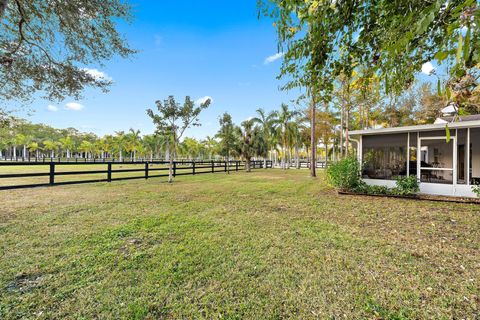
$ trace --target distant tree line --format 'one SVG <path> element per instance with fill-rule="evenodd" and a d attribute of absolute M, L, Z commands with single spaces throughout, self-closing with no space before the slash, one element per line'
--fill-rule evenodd
<path fill-rule="evenodd" d="M 171 124 L 162 124 L 155 133 L 144 135 L 138 130 L 120 131 L 101 137 L 93 133 L 86 133 L 74 128 L 59 129 L 43 124 L 33 124 L 25 120 L 16 118 L 0 126 L 0 157 L 12 159 L 70 158 L 93 159 L 112 159 L 123 161 L 162 159 L 168 161 L 175 159 L 205 160 L 216 159 L 257 159 L 272 160 L 275 165 L 283 168 L 300 167 L 300 162 L 309 159 L 311 151 L 310 120 L 310 107 L 299 107 L 295 109 L 283 103 L 278 110 L 267 112 L 261 108 L 257 110 L 255 116 L 237 125 L 233 123 L 231 115 L 226 113 L 219 117 L 219 129 L 216 135 L 198 139 L 190 137 L 183 137 L 185 130 L 192 125 L 201 124 L 191 119 L 176 128 L 182 132 L 178 136 L 170 133 Z M 364 95 L 351 95 L 348 102 L 339 89 L 333 103 L 317 106 L 316 111 L 315 143 L 319 148 L 317 158 L 329 161 L 338 159 L 352 148 L 348 141 L 348 131 L 361 128 L 384 127 L 431 123 L 438 117 L 443 106 L 442 98 L 433 89 L 429 83 L 420 85 L 398 97 L 390 99 L 380 99 L 368 105 L 368 114 Z M 189 99 L 178 108 L 186 108 L 181 112 L 192 113 L 197 120 L 199 112 Z M 178 104 L 173 100 L 165 104 Z M 207 108 L 209 103 L 197 108 Z M 155 124 L 155 116 L 152 111 L 151 115 Z M 169 112 L 173 110 L 171 105 Z"/>

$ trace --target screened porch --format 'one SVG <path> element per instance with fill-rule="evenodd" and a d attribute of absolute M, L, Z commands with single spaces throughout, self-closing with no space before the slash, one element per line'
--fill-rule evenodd
<path fill-rule="evenodd" d="M 370 184 L 393 186 L 396 177 L 417 176 L 421 184 L 421 190 L 426 193 L 452 195 L 473 196 L 471 185 L 480 183 L 480 127 L 469 127 L 449 128 L 451 137 L 447 138 L 447 131 L 444 125 L 430 125 L 388 129 L 358 131 L 353 133 L 359 135 L 358 144 L 359 148 L 358 157 L 363 165 L 362 178 Z"/>

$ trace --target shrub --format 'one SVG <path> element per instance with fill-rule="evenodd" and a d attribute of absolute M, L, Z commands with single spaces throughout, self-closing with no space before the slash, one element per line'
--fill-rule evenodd
<path fill-rule="evenodd" d="M 420 190 L 418 180 L 416 176 L 411 176 L 407 177 L 397 177 L 396 182 L 396 187 L 392 189 L 393 194 L 401 196 L 412 196 L 419 192 Z"/>
<path fill-rule="evenodd" d="M 387 195 L 391 194 L 391 190 L 387 187 L 386 186 L 382 186 L 370 185 L 367 191 L 368 194 L 377 195 Z"/>
<path fill-rule="evenodd" d="M 362 181 L 362 185 L 361 185 L 353 191 L 363 194 L 374 195 L 387 195 L 391 194 L 391 190 L 387 187 L 386 186 L 368 185 Z"/>
<path fill-rule="evenodd" d="M 472 185 L 472 187 L 471 187 L 473 194 L 474 192 L 479 199 L 480 197 L 480 184 L 476 183 L 478 184 Z"/>
<path fill-rule="evenodd" d="M 361 179 L 360 173 L 361 169 L 360 165 L 358 161 L 355 157 L 348 157 L 341 160 L 330 164 L 327 170 L 327 175 L 329 183 L 334 187 L 339 189 L 343 191 L 355 191 L 361 187 L 363 187 L 365 184 Z"/>

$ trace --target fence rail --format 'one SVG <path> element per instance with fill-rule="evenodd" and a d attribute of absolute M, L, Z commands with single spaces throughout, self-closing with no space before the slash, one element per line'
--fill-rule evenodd
<path fill-rule="evenodd" d="M 106 163 L 110 162 L 121 163 L 130 163 L 153 162 L 169 162 L 164 158 L 152 158 L 148 157 L 142 158 L 137 158 L 133 159 L 129 157 L 123 157 L 122 159 L 113 157 L 102 157 L 104 158 L 97 157 L 93 158 L 77 157 L 26 157 L 19 156 L 15 157 L 10 157 L 4 156 L 0 157 L 0 163 L 7 162 L 31 162 L 38 163 L 47 164 L 51 162 L 62 163 L 66 162 L 73 163 Z M 175 160 L 176 162 L 185 163 L 194 161 L 198 162 L 221 161 L 214 159 L 179 159 Z"/>
<path fill-rule="evenodd" d="M 146 179 L 160 177 L 168 177 L 169 173 L 169 161 L 104 162 L 28 162 L 8 162 L 0 162 L 0 183 L 6 179 L 14 179 L 48 177 L 48 182 L 36 183 L 26 183 L 7 185 L 0 185 L 0 190 L 28 188 L 48 186 L 76 184 L 103 182 L 109 182 L 121 180 L 142 179 Z M 245 162 L 239 161 L 174 161 L 172 169 L 174 177 L 178 176 L 191 175 L 232 171 L 238 171 L 244 169 L 246 165 Z M 48 172 L 2 173 L 1 167 L 34 167 L 36 166 L 48 166 Z M 77 170 L 71 171 L 61 171 L 55 170 L 61 166 L 75 166 L 81 166 L 104 165 L 107 167 L 102 170 L 97 169 L 81 171 Z M 103 174 L 104 176 L 100 178 L 92 178 L 88 176 L 86 180 L 58 181 L 57 177 L 70 176 L 98 175 Z M 251 161 L 251 169 L 272 168 L 272 162 L 267 160 L 266 167 L 264 161 Z M 140 175 L 132 176 L 124 176 L 116 177 L 115 174 L 124 174 L 126 173 L 141 173 Z M 116 169 L 112 167 L 122 165 L 139 166 L 139 168 L 120 168 Z"/>
<path fill-rule="evenodd" d="M 314 164 L 316 164 L 316 168 L 324 169 L 328 167 L 328 163 L 324 160 L 319 160 Z M 311 162 L 309 161 L 302 160 L 298 162 L 299 168 L 310 168 Z M 291 168 L 297 168 L 297 162 L 295 161 L 291 161 L 293 162 L 288 162 L 286 163 L 286 167 Z M 281 167 L 281 164 L 278 165 Z"/>

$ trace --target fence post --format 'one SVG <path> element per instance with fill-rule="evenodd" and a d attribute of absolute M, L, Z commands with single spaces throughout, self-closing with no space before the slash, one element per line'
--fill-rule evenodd
<path fill-rule="evenodd" d="M 227 161 L 225 161 L 224 166 L 224 172 L 227 172 Z"/>
<path fill-rule="evenodd" d="M 176 177 L 176 161 L 174 161 L 173 164 L 173 177 Z"/>
<path fill-rule="evenodd" d="M 195 161 L 193 161 L 192 164 L 192 174 L 195 175 L 196 173 L 196 168 Z"/>
<path fill-rule="evenodd" d="M 212 159 L 211 164 L 211 173 L 214 173 L 214 162 Z"/>
<path fill-rule="evenodd" d="M 149 177 L 149 164 L 147 161 L 145 164 L 145 179 L 148 179 Z"/>
<path fill-rule="evenodd" d="M 112 178 L 112 164 L 110 163 L 108 163 L 107 168 L 107 181 L 110 182 L 111 182 Z"/>
<path fill-rule="evenodd" d="M 239 165 L 239 161 L 237 161 L 239 160 L 235 161 L 235 170 L 238 171 Z"/>
<path fill-rule="evenodd" d="M 55 181 L 54 177 L 55 179 L 55 165 L 52 161 L 52 163 L 50 163 L 49 182 L 50 183 L 48 184 L 53 185 Z"/>

